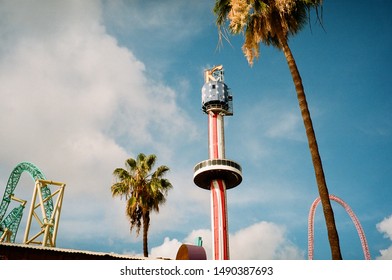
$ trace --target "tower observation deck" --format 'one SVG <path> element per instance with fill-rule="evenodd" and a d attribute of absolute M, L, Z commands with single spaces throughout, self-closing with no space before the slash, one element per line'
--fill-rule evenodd
<path fill-rule="evenodd" d="M 222 64 L 204 71 L 205 83 L 202 88 L 202 111 L 208 115 L 208 145 L 209 159 L 203 161 L 195 165 L 194 170 L 194 183 L 201 188 L 206 189 L 211 191 L 211 217 L 213 237 L 213 259 L 218 260 L 229 259 L 228 225 L 227 220 L 226 193 L 226 189 L 230 189 L 239 185 L 242 181 L 242 173 L 241 166 L 237 163 L 231 160 L 225 159 L 224 122 L 224 116 L 233 116 L 233 98 L 227 86 L 224 82 L 223 68 Z"/>

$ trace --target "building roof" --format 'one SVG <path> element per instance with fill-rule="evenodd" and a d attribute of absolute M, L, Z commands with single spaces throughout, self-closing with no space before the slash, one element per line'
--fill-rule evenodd
<path fill-rule="evenodd" d="M 113 253 L 97 252 L 80 250 L 70 249 L 51 247 L 47 247 L 34 245 L 30 245 L 14 243 L 0 243 L 0 259 L 19 260 L 121 260 L 119 259 L 128 260 L 143 260 L 150 259 L 145 257 L 137 256 L 125 255 Z"/>

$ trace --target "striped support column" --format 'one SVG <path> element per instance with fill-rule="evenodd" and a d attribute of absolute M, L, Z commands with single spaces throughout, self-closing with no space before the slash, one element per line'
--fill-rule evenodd
<path fill-rule="evenodd" d="M 210 181 L 211 199 L 211 214 L 213 246 L 213 258 L 216 260 L 229 260 L 229 249 L 228 226 L 227 218 L 226 195 L 226 185 L 224 180 L 220 179 L 215 179 Z M 210 111 L 208 115 L 209 149 L 209 155 L 210 159 L 225 159 L 224 130 L 224 122 L 223 115 L 218 112 Z"/>

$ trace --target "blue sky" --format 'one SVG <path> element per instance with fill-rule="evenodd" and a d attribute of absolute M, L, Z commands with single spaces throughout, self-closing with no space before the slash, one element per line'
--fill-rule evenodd
<path fill-rule="evenodd" d="M 172 168 L 168 176 L 174 187 L 159 215 L 152 215 L 149 243 L 152 257 L 174 257 L 180 244 L 202 235 L 208 255 L 211 245 L 209 193 L 195 186 L 192 180 L 193 165 L 207 158 L 207 117 L 201 110 L 200 102 L 204 69 L 221 63 L 225 69 L 225 80 L 234 95 L 234 116 L 225 118 L 226 156 L 243 166 L 243 183 L 227 193 L 229 214 L 230 250 L 232 259 L 307 259 L 307 219 L 310 206 L 318 195 L 308 147 L 292 80 L 283 53 L 273 48 L 261 47 L 261 58 L 250 68 L 241 51 L 243 37 L 239 35 L 220 45 L 212 11 L 214 1 L 136 1 L 115 0 L 108 1 L 0 1 L 0 110 L 2 114 L 0 121 L 0 185 L 5 186 L 12 169 L 21 161 L 33 162 L 43 171 L 48 179 L 67 183 L 57 243 L 58 247 L 129 254 L 142 254 L 141 238 L 129 233 L 129 226 L 124 214 L 125 201 L 111 198 L 112 171 L 117 167 L 123 167 L 124 160 L 140 153 L 155 153 L 160 163 Z M 347 202 L 359 218 L 366 234 L 372 259 L 392 259 L 391 148 L 392 141 L 390 79 L 392 21 L 388 11 L 392 8 L 390 1 L 325 1 L 323 8 L 323 29 L 311 18 L 311 24 L 289 42 L 301 74 L 320 150 L 329 191 Z M 332 202 L 341 243 L 343 258 L 348 259 L 364 259 L 360 242 L 350 218 L 337 203 Z M 322 213 L 320 206 L 315 217 L 315 259 L 330 259 L 330 255 Z M 15 194 L 28 200 L 32 193 L 33 183 L 28 175 L 23 175 Z M 24 220 L 18 236 L 23 236 Z"/>

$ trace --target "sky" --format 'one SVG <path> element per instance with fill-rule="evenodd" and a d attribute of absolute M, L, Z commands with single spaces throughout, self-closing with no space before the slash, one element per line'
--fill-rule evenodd
<path fill-rule="evenodd" d="M 201 111 L 201 89 L 204 83 L 203 70 L 222 63 L 225 70 L 225 82 L 233 93 L 234 115 L 225 118 L 226 157 L 241 164 L 243 171 L 243 182 L 227 192 L 228 219 L 230 236 L 230 255 L 232 259 L 307 259 L 308 214 L 311 205 L 318 195 L 311 159 L 294 87 L 283 53 L 272 47 L 261 46 L 259 59 L 250 68 L 241 50 L 243 35 L 233 36 L 220 44 L 213 11 L 214 0 L 191 1 L 169 0 L 157 1 L 127 0 L 14 1 L 0 0 L 0 196 L 4 191 L 9 175 L 18 163 L 28 161 L 39 167 L 48 179 L 66 183 L 56 247 L 136 255 L 142 255 L 142 237 L 129 230 L 129 223 L 125 215 L 125 201 L 111 196 L 110 187 L 114 180 L 112 173 L 115 168 L 124 166 L 124 161 L 141 153 L 157 155 L 157 164 L 171 167 L 167 176 L 173 187 L 159 213 L 152 214 L 149 235 L 149 256 L 175 258 L 179 246 L 184 243 L 194 243 L 196 237 L 202 237 L 207 254 L 211 259 L 210 193 L 193 184 L 193 166 L 208 157 L 207 144 L 207 116 Z M 345 201 L 357 216 L 365 232 L 372 259 L 392 259 L 392 145 L 390 67 L 392 60 L 392 19 L 389 12 L 392 7 L 391 1 L 325 1 L 323 5 L 322 27 L 313 13 L 309 24 L 295 37 L 290 38 L 289 43 L 301 74 L 316 135 L 329 191 Z M 339 204 L 332 201 L 342 251 L 343 259 L 363 259 L 364 255 L 356 230 L 349 216 Z M 315 217 L 314 259 L 331 259 L 322 210 L 319 205 Z M 35 183 L 24 173 L 15 191 L 16 196 L 30 201 Z M 27 215 L 26 210 L 17 237 L 17 243 L 22 241 Z"/>

